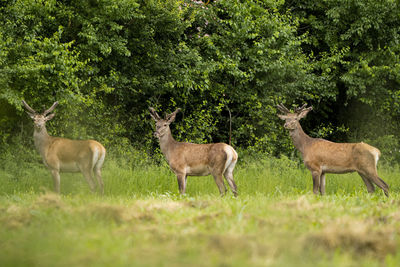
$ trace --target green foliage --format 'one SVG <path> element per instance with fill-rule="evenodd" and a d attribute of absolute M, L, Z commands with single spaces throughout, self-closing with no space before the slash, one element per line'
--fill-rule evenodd
<path fill-rule="evenodd" d="M 387 163 L 392 164 L 396 163 L 400 161 L 399 140 L 393 135 L 384 135 L 372 140 L 366 140 L 366 142 L 376 147 L 379 147 L 382 156 L 382 160 Z"/>
<path fill-rule="evenodd" d="M 335 112 L 329 112 L 326 117 L 337 126 L 343 124 L 350 129 L 348 137 L 357 132 L 363 137 L 376 138 L 383 134 L 393 134 L 398 135 L 398 91 L 400 87 L 399 62 L 400 48 L 399 44 L 400 34 L 400 23 L 397 11 L 400 7 L 398 1 L 378 1 L 374 0 L 362 1 L 353 0 L 349 1 L 326 0 L 317 2 L 305 0 L 287 2 L 285 7 L 290 9 L 292 14 L 300 20 L 300 26 L 298 32 L 302 35 L 307 34 L 308 40 L 303 46 L 304 51 L 314 58 L 314 71 L 320 75 L 327 81 L 326 88 L 333 98 L 322 100 L 320 107 L 325 110 L 330 109 Z M 359 111 L 360 103 L 366 104 L 370 109 L 358 115 L 358 119 L 364 121 L 373 121 L 376 123 L 368 123 L 370 127 L 362 129 L 362 125 L 357 125 L 346 119 Z M 385 120 L 384 126 L 379 122 Z M 382 126 L 386 131 L 382 134 Z M 335 99 L 334 103 L 329 103 Z"/>
<path fill-rule="evenodd" d="M 26 99 L 31 106 L 40 110 L 58 100 L 57 117 L 49 123 L 49 131 L 55 135 L 84 139 L 89 138 L 97 139 L 114 151 L 133 146 L 150 157 L 159 158 L 156 140 L 152 137 L 153 124 L 148 113 L 148 107 L 153 106 L 161 113 L 174 111 L 178 106 L 182 109 L 171 129 L 177 140 L 202 143 L 209 142 L 229 142 L 230 113 L 232 117 L 232 141 L 235 147 L 277 155 L 292 153 L 293 147 L 276 114 L 275 104 L 282 102 L 291 107 L 305 103 L 313 105 L 314 111 L 302 123 L 306 132 L 315 137 L 322 137 L 337 141 L 360 141 L 367 138 L 373 140 L 383 135 L 399 137 L 400 86 L 398 1 L 348 1 L 326 0 L 316 3 L 312 1 L 211 1 L 207 6 L 198 1 L 125 0 L 57 1 L 25 0 L 9 1 L 3 0 L 0 9 L 0 129 L 2 144 L 11 143 L 15 134 L 25 138 L 30 135 L 29 120 L 22 112 L 21 99 Z"/>
<path fill-rule="evenodd" d="M 295 36 L 297 23 L 287 14 L 280 14 L 276 8 L 280 3 L 269 3 L 218 1 L 206 7 L 196 2 L 156 1 L 91 1 L 45 2 L 32 0 L 9 3 L 2 8 L 2 48 L 1 60 L 3 69 L 1 78 L 5 86 L 0 98 L 21 111 L 20 99 L 29 99 L 32 106 L 50 105 L 55 99 L 60 101 L 57 119 L 51 124 L 54 134 L 75 137 L 94 137 L 111 146 L 127 137 L 133 144 L 153 148 L 157 146 L 151 135 L 152 124 L 148 115 L 147 106 L 154 106 L 160 111 L 170 112 L 180 106 L 183 111 L 175 125 L 174 133 L 177 139 L 204 142 L 228 141 L 229 109 L 232 113 L 233 141 L 236 145 L 246 147 L 255 145 L 265 151 L 276 152 L 282 140 L 282 133 L 276 122 L 274 105 L 276 101 L 290 94 L 292 99 L 311 97 L 309 93 L 302 93 L 303 88 L 309 92 L 315 89 L 313 76 L 306 57 L 301 54 L 300 45 L 304 39 Z M 272 129 L 275 134 L 266 134 L 266 126 Z M 86 124 L 88 129 L 84 132 L 78 128 Z"/>

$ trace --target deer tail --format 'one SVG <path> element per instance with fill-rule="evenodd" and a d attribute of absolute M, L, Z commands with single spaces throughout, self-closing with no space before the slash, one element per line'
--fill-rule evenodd
<path fill-rule="evenodd" d="M 232 146 L 226 144 L 225 149 L 224 148 L 227 158 L 225 164 L 223 173 L 224 173 L 229 169 L 233 169 L 236 164 L 238 158 L 238 154 L 237 153 L 233 148 Z"/>
<path fill-rule="evenodd" d="M 103 165 L 106 153 L 106 151 L 104 147 L 100 146 L 101 147 L 96 146 L 94 149 L 93 154 L 93 161 L 94 169 L 100 169 L 102 166 Z"/>

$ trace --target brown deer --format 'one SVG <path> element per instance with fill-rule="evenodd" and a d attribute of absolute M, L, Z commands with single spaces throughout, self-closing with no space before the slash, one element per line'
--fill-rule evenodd
<path fill-rule="evenodd" d="M 179 142 L 175 141 L 173 137 L 169 126 L 175 119 L 176 115 L 180 110 L 179 108 L 171 114 L 166 115 L 165 119 L 161 119 L 155 110 L 150 107 L 150 114 L 156 123 L 156 130 L 154 134 L 159 140 L 161 150 L 165 157 L 171 169 L 177 177 L 180 194 L 185 194 L 186 186 L 187 176 L 200 176 L 213 175 L 215 181 L 222 197 L 226 192 L 226 188 L 223 179 L 224 175 L 234 195 L 237 196 L 237 187 L 234 181 L 233 175 L 233 171 L 238 158 L 237 154 L 233 147 L 224 143 L 202 144 L 198 144 Z"/>
<path fill-rule="evenodd" d="M 313 191 L 316 195 L 320 191 L 321 196 L 325 194 L 325 173 L 346 173 L 355 171 L 360 175 L 364 182 L 369 193 L 375 192 L 374 184 L 381 188 L 387 197 L 389 194 L 389 186 L 377 175 L 377 163 L 381 152 L 376 148 L 365 143 L 336 143 L 318 138 L 312 138 L 303 132 L 299 120 L 306 117 L 307 113 L 313 109 L 310 107 L 306 108 L 307 104 L 297 109 L 293 113 L 282 104 L 276 106 L 283 114 L 278 117 L 285 121 L 284 127 L 288 130 L 291 138 L 296 149 L 300 151 L 305 165 L 311 172 L 313 180 Z"/>
<path fill-rule="evenodd" d="M 105 159 L 106 151 L 104 147 L 99 142 L 92 140 L 74 140 L 63 138 L 50 136 L 47 132 L 45 123 L 54 117 L 54 113 L 50 114 L 58 104 L 56 101 L 51 107 L 40 114 L 33 109 L 24 101 L 21 101 L 27 110 L 28 115 L 33 119 L 34 125 L 34 143 L 36 148 L 40 154 L 45 165 L 52 173 L 54 184 L 54 190 L 60 194 L 60 172 L 81 172 L 84 176 L 89 185 L 91 190 L 95 192 L 96 186 L 93 180 L 93 171 L 97 180 L 101 195 L 105 192 L 101 175 L 101 168 Z"/>

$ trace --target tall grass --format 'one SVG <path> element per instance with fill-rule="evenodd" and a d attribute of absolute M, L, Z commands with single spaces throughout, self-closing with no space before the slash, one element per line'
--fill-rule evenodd
<path fill-rule="evenodd" d="M 51 175 L 41 162 L 37 154 L 28 151 L 23 156 L 16 152 L 1 156 L 0 173 L 0 266 L 182 266 L 186 265 L 207 266 L 213 265 L 242 266 L 246 265 L 265 266 L 394 266 L 400 261 L 399 242 L 400 213 L 398 209 L 400 201 L 400 176 L 398 167 L 380 165 L 378 173 L 390 186 L 390 198 L 386 198 L 380 188 L 373 194 L 368 194 L 362 180 L 357 174 L 327 175 L 327 196 L 313 196 L 311 175 L 300 162 L 283 157 L 279 159 L 260 155 L 240 158 L 234 173 L 240 193 L 236 199 L 231 192 L 221 198 L 212 176 L 188 178 L 187 195 L 179 196 L 176 178 L 164 161 L 157 164 L 144 158 L 138 153 L 131 153 L 129 157 L 108 155 L 103 170 L 105 196 L 91 193 L 85 180 L 81 174 L 61 173 L 61 195 L 50 193 L 53 186 Z"/>
<path fill-rule="evenodd" d="M 274 196 L 301 195 L 312 191 L 312 179 L 310 173 L 301 162 L 291 160 L 286 157 L 278 158 L 257 155 L 257 157 L 240 159 L 234 171 L 235 180 L 238 186 L 239 194 L 243 196 L 260 194 Z M 159 164 L 146 160 L 119 158 L 108 155 L 103 168 L 103 178 L 105 186 L 105 195 L 135 196 L 176 195 L 178 191 L 176 177 L 164 160 Z M 0 194 L 9 194 L 29 192 L 39 193 L 53 188 L 52 176 L 42 163 L 40 157 L 33 152 L 29 152 L 25 157 L 17 158 L 10 153 L 8 157 L 3 155 L 2 162 L 0 166 Z M 357 173 L 336 175 L 327 173 L 326 190 L 328 195 L 340 194 L 349 196 L 357 194 L 365 194 L 366 187 Z M 217 187 L 212 176 L 204 176 L 202 177 L 188 177 L 187 196 L 219 195 Z M 81 193 L 86 194 L 91 193 L 87 184 L 81 173 L 61 173 L 61 191 L 64 195 Z M 390 186 L 391 193 L 397 193 L 400 189 L 400 175 L 398 166 L 381 165 L 377 172 Z M 381 195 L 381 190 L 377 188 L 376 194 Z"/>

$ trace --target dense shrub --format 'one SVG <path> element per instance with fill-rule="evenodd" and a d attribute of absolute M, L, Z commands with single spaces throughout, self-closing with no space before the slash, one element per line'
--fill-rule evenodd
<path fill-rule="evenodd" d="M 95 138 L 116 151 L 131 145 L 152 158 L 157 152 L 157 142 L 152 136 L 153 125 L 148 114 L 148 107 L 153 106 L 161 113 L 183 108 L 172 128 L 176 140 L 200 142 L 228 142 L 230 118 L 232 125 L 232 141 L 235 147 L 276 155 L 292 153 L 293 147 L 276 114 L 275 104 L 283 102 L 290 107 L 308 102 L 315 109 L 302 124 L 307 133 L 337 141 L 360 141 L 366 138 L 373 140 L 384 134 L 398 140 L 399 88 L 399 38 L 398 3 L 394 1 L 346 1 L 323 0 L 316 4 L 312 1 L 211 1 L 206 5 L 199 1 L 147 0 L 99 0 L 77 1 L 3 0 L 0 9 L 0 143 L 11 143 L 16 134 L 27 140 L 32 132 L 29 119 L 22 111 L 21 99 L 26 99 L 34 108 L 41 110 L 58 100 L 57 115 L 48 128 L 52 134 L 74 138 Z"/>

